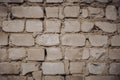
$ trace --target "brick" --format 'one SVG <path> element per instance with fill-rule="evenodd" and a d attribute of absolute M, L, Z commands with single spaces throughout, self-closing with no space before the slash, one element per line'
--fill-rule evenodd
<path fill-rule="evenodd" d="M 28 79 L 24 76 L 9 76 L 8 75 L 7 80 L 26 80 Z"/>
<path fill-rule="evenodd" d="M 84 48 L 83 50 L 82 59 L 88 59 L 90 56 L 90 52 L 89 48 Z"/>
<path fill-rule="evenodd" d="M 19 63 L 14 63 L 16 62 L 13 63 L 4 62 L 0 63 L 0 74 L 19 74 L 20 70 L 20 68 L 19 70 L 20 66 Z"/>
<path fill-rule="evenodd" d="M 67 0 L 67 2 L 79 2 L 79 0 Z"/>
<path fill-rule="evenodd" d="M 104 16 L 104 10 L 101 8 L 88 7 L 89 15 L 90 17 L 101 18 Z"/>
<path fill-rule="evenodd" d="M 80 7 L 78 6 L 65 6 L 64 11 L 64 16 L 67 17 L 78 17 L 79 15 L 79 11 Z"/>
<path fill-rule="evenodd" d="M 59 8 L 57 7 L 46 7 L 45 9 L 47 18 L 52 18 L 50 17 L 58 18 L 59 10 Z"/>
<path fill-rule="evenodd" d="M 8 80 L 7 77 L 0 75 L 0 79 L 3 80 Z"/>
<path fill-rule="evenodd" d="M 117 24 L 117 30 L 119 34 L 120 32 L 120 23 Z"/>
<path fill-rule="evenodd" d="M 85 62 L 70 62 L 70 73 L 72 74 L 83 73 L 83 68 L 85 64 L 83 63 Z"/>
<path fill-rule="evenodd" d="M 45 80 L 64 80 L 64 77 L 60 76 L 45 76 Z"/>
<path fill-rule="evenodd" d="M 27 0 L 30 2 L 38 2 L 36 3 L 40 2 L 43 2 L 43 0 Z"/>
<path fill-rule="evenodd" d="M 47 3 L 62 3 L 64 1 L 62 0 L 46 0 Z"/>
<path fill-rule="evenodd" d="M 20 6 L 19 6 L 12 7 L 12 8 L 11 12 L 12 10 L 12 14 L 14 17 L 23 18 L 43 18 L 43 16 L 44 16 L 42 7 L 36 7 L 38 6 L 34 7 L 33 6 L 31 7 L 26 6 L 28 7 L 26 7 Z"/>
<path fill-rule="evenodd" d="M 114 76 L 89 76 L 84 79 L 86 80 L 119 80 L 119 78 Z"/>
<path fill-rule="evenodd" d="M 34 44 L 34 37 L 33 39 L 32 35 L 28 34 L 12 34 L 11 33 L 10 40 L 13 45 L 20 46 L 33 46 Z"/>
<path fill-rule="evenodd" d="M 10 21 L 4 21 L 3 24 L 3 28 L 2 26 L 3 31 L 8 32 L 22 32 L 24 29 L 24 21 L 20 20 L 12 20 Z M 16 25 L 17 25 L 17 26 L 16 27 Z"/>
<path fill-rule="evenodd" d="M 6 61 L 7 59 L 8 54 L 7 56 L 7 50 L 5 49 L 0 49 L 0 61 Z"/>
<path fill-rule="evenodd" d="M 37 80 L 42 80 L 42 71 L 36 71 L 32 73 L 34 79 Z"/>
<path fill-rule="evenodd" d="M 120 59 L 120 49 L 110 49 L 109 52 L 109 58 L 112 59 Z"/>
<path fill-rule="evenodd" d="M 45 32 L 60 32 L 61 25 L 61 21 L 59 20 L 46 20 L 46 28 Z"/>
<path fill-rule="evenodd" d="M 27 80 L 34 80 L 33 77 L 28 77 Z"/>
<path fill-rule="evenodd" d="M 27 49 L 27 57 L 28 55 L 27 60 L 34 61 L 43 61 L 44 59 L 45 53 L 43 48 L 30 48 L 32 49 Z"/>
<path fill-rule="evenodd" d="M 105 49 L 101 48 L 90 48 L 90 55 L 91 55 L 93 59 L 99 59 L 103 60 L 107 58 L 106 57 L 107 51 Z"/>
<path fill-rule="evenodd" d="M 117 12 L 116 7 L 112 5 L 108 5 L 106 8 L 106 18 L 110 20 L 116 20 L 117 18 Z"/>
<path fill-rule="evenodd" d="M 83 80 L 83 77 L 81 76 L 66 76 L 66 80 Z"/>
<path fill-rule="evenodd" d="M 0 32 L 0 45 L 8 45 L 8 34 Z"/>
<path fill-rule="evenodd" d="M 94 74 L 102 74 L 104 71 L 106 66 L 105 63 L 88 63 L 87 67 L 89 72 L 89 73 Z"/>
<path fill-rule="evenodd" d="M 94 0 L 102 3 L 106 3 L 110 1 L 109 0 Z"/>
<path fill-rule="evenodd" d="M 80 34 L 66 34 L 62 36 L 62 45 L 73 46 L 84 46 L 85 44 L 85 39 L 86 39 L 84 35 Z"/>
<path fill-rule="evenodd" d="M 70 73 L 69 68 L 69 60 L 64 60 L 65 70 L 65 74 L 69 74 Z"/>
<path fill-rule="evenodd" d="M 81 10 L 82 12 L 81 16 L 84 18 L 88 17 L 89 14 L 87 9 L 83 9 Z"/>
<path fill-rule="evenodd" d="M 92 46 L 103 46 L 107 45 L 108 39 L 108 37 L 103 35 L 90 35 L 89 38 L 89 40 Z"/>
<path fill-rule="evenodd" d="M 47 53 L 47 55 L 46 59 L 49 60 L 59 60 L 63 58 L 62 52 L 60 48 L 51 47 L 46 49 Z"/>
<path fill-rule="evenodd" d="M 117 36 L 112 36 L 111 41 L 111 46 L 120 46 L 120 36 L 116 35 Z"/>
<path fill-rule="evenodd" d="M 8 48 L 9 55 L 9 59 L 14 60 L 21 60 L 26 57 L 26 50 L 23 48 L 10 48 L 9 50 Z"/>
<path fill-rule="evenodd" d="M 66 32 L 79 32 L 80 30 L 80 22 L 77 20 L 65 20 L 64 22 L 64 26 L 63 31 Z"/>
<path fill-rule="evenodd" d="M 57 34 L 45 34 L 41 35 L 38 35 L 36 39 L 36 43 L 40 45 L 49 46 L 58 45 L 59 43 L 59 35 Z"/>
<path fill-rule="evenodd" d="M 79 2 L 91 3 L 95 0 L 82 0 Z"/>
<path fill-rule="evenodd" d="M 26 23 L 26 31 L 29 32 L 42 32 L 43 30 L 43 25 L 42 21 L 38 20 L 27 20 Z"/>
<path fill-rule="evenodd" d="M 22 75 L 26 75 L 26 74 L 34 71 L 38 71 L 39 69 L 39 65 L 36 63 L 22 63 L 21 65 L 22 71 Z"/>
<path fill-rule="evenodd" d="M 120 19 L 120 6 L 118 10 L 119 17 Z"/>
<path fill-rule="evenodd" d="M 16 0 L 18 1 L 14 0 L 0 0 L 0 2 L 11 3 L 22 3 L 24 1 L 22 0 Z"/>
<path fill-rule="evenodd" d="M 109 32 L 109 33 L 117 31 L 117 25 L 113 23 L 105 22 L 95 22 L 95 25 L 99 28 L 105 32 Z"/>
<path fill-rule="evenodd" d="M 65 73 L 64 68 L 64 64 L 61 62 L 53 62 L 55 63 L 51 62 L 43 62 L 42 66 L 43 74 L 48 74 L 52 75 L 59 74 L 64 74 Z"/>
<path fill-rule="evenodd" d="M 120 75 L 120 63 L 111 63 L 110 66 L 109 73 L 112 74 Z"/>
<path fill-rule="evenodd" d="M 64 53 L 65 57 L 65 59 L 70 60 L 80 60 L 82 55 L 82 49 L 76 48 L 66 48 Z"/>
<path fill-rule="evenodd" d="M 83 23 L 82 21 L 81 27 L 81 31 L 85 32 L 89 32 L 93 29 L 94 25 L 94 23 L 89 21 L 84 21 Z"/>
<path fill-rule="evenodd" d="M 8 13 L 7 14 L 8 10 L 7 7 L 0 6 L 0 17 L 7 17 Z"/>

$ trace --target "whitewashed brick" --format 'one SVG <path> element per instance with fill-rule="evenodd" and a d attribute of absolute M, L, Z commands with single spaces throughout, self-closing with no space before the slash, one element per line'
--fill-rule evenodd
<path fill-rule="evenodd" d="M 22 32 L 24 29 L 24 21 L 20 20 L 12 20 L 10 21 L 4 21 L 3 24 L 3 28 L 2 26 L 3 31 L 8 32 Z"/>
<path fill-rule="evenodd" d="M 45 76 L 45 80 L 64 80 L 64 77 L 60 76 Z"/>
<path fill-rule="evenodd" d="M 16 0 L 18 1 L 14 0 L 0 0 L 0 2 L 12 3 L 22 3 L 24 1 L 22 0 Z"/>
<path fill-rule="evenodd" d="M 38 2 L 36 3 L 40 2 L 43 2 L 43 0 L 27 0 L 30 2 Z"/>
<path fill-rule="evenodd" d="M 7 14 L 8 10 L 7 7 L 0 6 L 0 17 L 7 17 L 8 13 Z"/>
<path fill-rule="evenodd" d="M 43 48 L 32 48 L 30 49 L 31 48 L 27 49 L 27 57 L 28 55 L 27 60 L 36 61 L 43 61 L 44 59 L 45 53 Z"/>
<path fill-rule="evenodd" d="M 62 36 L 62 45 L 75 46 L 84 46 L 85 44 L 85 39 L 86 39 L 84 35 L 80 34 L 66 34 Z"/>
<path fill-rule="evenodd" d="M 85 62 L 70 62 L 70 73 L 72 74 L 83 73 L 83 68 L 85 64 L 83 63 Z"/>
<path fill-rule="evenodd" d="M 60 32 L 61 22 L 60 20 L 46 20 L 46 30 L 44 31 L 49 32 Z"/>
<path fill-rule="evenodd" d="M 49 46 L 58 45 L 59 43 L 59 35 L 57 34 L 45 34 L 41 35 L 38 35 L 36 39 L 36 43 L 40 45 Z"/>
<path fill-rule="evenodd" d="M 117 12 L 116 7 L 112 5 L 108 5 L 106 8 L 106 18 L 110 20 L 116 20 L 117 18 Z"/>
<path fill-rule="evenodd" d="M 58 74 L 65 74 L 64 65 L 62 62 L 53 62 L 55 63 L 51 62 L 43 62 L 42 66 L 43 74 L 49 74 L 53 75 Z"/>
<path fill-rule="evenodd" d="M 116 35 L 117 36 L 112 36 L 111 41 L 111 46 L 120 46 L 120 36 Z"/>
<path fill-rule="evenodd" d="M 92 46 L 103 46 L 107 45 L 108 41 L 108 37 L 107 36 L 99 35 L 90 35 L 89 38 L 89 40 Z"/>
<path fill-rule="evenodd" d="M 49 60 L 59 60 L 63 58 L 62 51 L 60 48 L 51 47 L 46 49 L 47 51 L 47 55 L 46 59 Z"/>
<path fill-rule="evenodd" d="M 83 50 L 82 59 L 88 59 L 90 56 L 90 52 L 89 48 L 84 48 Z"/>
<path fill-rule="evenodd" d="M 112 59 L 120 59 L 120 49 L 110 49 L 109 52 L 109 58 Z"/>
<path fill-rule="evenodd" d="M 83 77 L 81 76 L 66 76 L 66 80 L 83 80 Z"/>
<path fill-rule="evenodd" d="M 4 62 L 0 63 L 0 74 L 19 74 L 20 70 L 20 68 L 19 70 L 20 66 L 19 63 L 13 63 Z"/>
<path fill-rule="evenodd" d="M 7 56 L 7 50 L 5 49 L 0 49 L 0 61 L 6 61 L 7 59 L 8 54 Z"/>
<path fill-rule="evenodd" d="M 37 7 L 39 6 L 33 7 L 35 6 L 30 7 L 26 6 L 28 7 L 18 6 L 12 7 L 12 8 L 11 12 L 12 10 L 12 14 L 14 17 L 23 18 L 42 18 L 44 16 L 42 7 Z"/>
<path fill-rule="evenodd" d="M 84 18 L 88 17 L 89 13 L 87 9 L 83 9 L 81 10 L 82 12 L 81 16 Z"/>
<path fill-rule="evenodd" d="M 8 45 L 8 34 L 0 32 L 0 45 Z"/>
<path fill-rule="evenodd" d="M 38 20 L 27 20 L 26 23 L 26 31 L 29 32 L 42 32 L 43 30 L 43 26 L 42 21 Z"/>
<path fill-rule="evenodd" d="M 77 20 L 65 20 L 64 22 L 64 26 L 63 31 L 66 32 L 79 32 L 80 30 L 80 22 Z"/>
<path fill-rule="evenodd" d="M 95 22 L 95 25 L 101 29 L 106 32 L 115 32 L 117 29 L 117 25 L 113 23 L 105 22 Z"/>
<path fill-rule="evenodd" d="M 46 0 L 47 3 L 62 3 L 64 1 L 62 0 Z"/>
<path fill-rule="evenodd" d="M 14 60 L 21 60 L 26 57 L 26 50 L 23 48 L 10 48 L 9 50 L 8 48 L 9 55 L 9 59 Z"/>
<path fill-rule="evenodd" d="M 109 2 L 109 0 L 94 0 L 100 2 L 105 3 Z"/>
<path fill-rule="evenodd" d="M 110 67 L 109 73 L 112 74 L 120 75 L 120 63 L 112 63 L 111 62 Z"/>
<path fill-rule="evenodd" d="M 34 37 L 33 39 L 32 35 L 28 34 L 11 34 L 10 39 L 10 43 L 14 44 L 12 45 L 21 46 L 33 46 L 34 44 Z"/>
<path fill-rule="evenodd" d="M 22 63 L 21 65 L 22 71 L 22 75 L 25 75 L 30 72 L 37 71 L 39 70 L 39 65 L 36 63 Z"/>
<path fill-rule="evenodd" d="M 67 17 L 78 17 L 79 13 L 79 11 L 80 7 L 78 6 L 65 6 L 64 11 L 64 16 Z"/>
<path fill-rule="evenodd" d="M 42 80 L 42 71 L 34 71 L 32 74 L 34 79 L 37 80 Z"/>

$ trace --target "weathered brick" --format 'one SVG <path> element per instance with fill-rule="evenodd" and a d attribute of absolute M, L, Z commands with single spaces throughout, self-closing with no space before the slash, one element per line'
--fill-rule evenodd
<path fill-rule="evenodd" d="M 83 23 L 82 21 L 81 27 L 81 31 L 86 32 L 90 32 L 94 26 L 94 23 L 89 21 L 84 21 Z"/>
<path fill-rule="evenodd" d="M 0 49 L 0 61 L 6 61 L 7 59 L 7 50 L 5 49 Z"/>
<path fill-rule="evenodd" d="M 120 49 L 110 49 L 109 52 L 109 58 L 112 59 L 120 59 Z"/>
<path fill-rule="evenodd" d="M 84 48 L 83 50 L 82 59 L 88 59 L 90 56 L 90 52 L 89 48 Z"/>
<path fill-rule="evenodd" d="M 34 37 L 33 39 L 32 35 L 28 34 L 11 34 L 10 38 L 10 42 L 14 45 L 19 46 L 33 46 L 34 44 Z"/>
<path fill-rule="evenodd" d="M 106 57 L 107 51 L 105 49 L 101 48 L 90 48 L 90 55 L 91 55 L 93 59 L 99 59 L 103 60 L 107 58 Z"/>
<path fill-rule="evenodd" d="M 80 34 L 66 34 L 62 36 L 62 45 L 75 46 L 84 46 L 85 44 L 85 39 L 86 39 L 84 35 Z"/>
<path fill-rule="evenodd" d="M 7 80 L 27 80 L 27 77 L 25 76 L 7 76 Z"/>
<path fill-rule="evenodd" d="M 36 63 L 22 63 L 21 65 L 22 71 L 22 75 L 25 75 L 30 72 L 37 71 L 39 70 L 39 65 Z"/>
<path fill-rule="evenodd" d="M 27 77 L 27 80 L 34 80 L 33 77 Z"/>
<path fill-rule="evenodd" d="M 30 2 L 38 2 L 36 3 L 40 2 L 43 2 L 43 0 L 27 0 Z"/>
<path fill-rule="evenodd" d="M 109 0 L 94 0 L 100 2 L 105 3 L 109 2 Z"/>
<path fill-rule="evenodd" d="M 20 20 L 12 20 L 10 21 L 4 21 L 3 24 L 3 28 L 2 26 L 3 31 L 8 32 L 22 32 L 24 29 L 24 21 Z"/>
<path fill-rule="evenodd" d="M 103 35 L 90 35 L 89 38 L 89 40 L 92 46 L 103 46 L 107 45 L 108 41 L 108 37 Z"/>
<path fill-rule="evenodd" d="M 0 32 L 0 45 L 8 45 L 8 34 Z"/>
<path fill-rule="evenodd" d="M 34 79 L 37 80 L 42 80 L 42 71 L 34 71 L 32 74 Z"/>
<path fill-rule="evenodd" d="M 63 31 L 66 32 L 79 32 L 80 30 L 80 22 L 77 20 L 65 20 L 64 22 L 64 26 Z"/>
<path fill-rule="evenodd" d="M 110 20 L 116 20 L 117 18 L 117 12 L 116 7 L 112 5 L 108 5 L 106 8 L 106 18 Z"/>
<path fill-rule="evenodd" d="M 22 0 L 0 0 L 0 2 L 11 3 L 22 3 L 24 1 Z"/>
<path fill-rule="evenodd" d="M 70 62 L 70 73 L 72 74 L 83 73 L 83 68 L 85 64 L 83 63 L 85 62 Z"/>
<path fill-rule="evenodd" d="M 45 53 L 43 48 L 30 48 L 32 49 L 27 49 L 27 57 L 28 55 L 27 60 L 36 61 L 43 61 L 44 59 Z"/>
<path fill-rule="evenodd" d="M 0 17 L 7 17 L 8 13 L 7 14 L 8 10 L 7 7 L 0 6 Z"/>
<path fill-rule="evenodd" d="M 12 8 L 11 12 L 12 10 L 12 14 L 14 17 L 23 18 L 42 18 L 44 14 L 43 15 L 43 11 L 42 7 L 36 7 L 38 6 L 34 7 L 33 6 L 31 7 L 26 6 L 28 7 L 26 7 L 20 6 L 19 6 L 12 7 Z"/>
<path fill-rule="evenodd" d="M 55 17 L 58 18 L 59 10 L 59 8 L 57 7 L 46 7 L 45 9 L 47 18 Z"/>
<path fill-rule="evenodd" d="M 20 68 L 19 70 L 20 66 L 19 63 L 13 63 L 4 62 L 0 63 L 0 74 L 19 74 L 20 70 Z"/>
<path fill-rule="evenodd" d="M 65 74 L 64 68 L 64 64 L 61 62 L 53 62 L 55 63 L 51 62 L 43 62 L 42 66 L 43 74 L 49 74 L 53 75 L 58 74 Z"/>
<path fill-rule="evenodd" d="M 117 36 L 112 36 L 111 41 L 111 46 L 120 46 L 120 36 L 116 35 Z"/>
<path fill-rule="evenodd" d="M 104 16 L 104 10 L 101 8 L 88 7 L 89 15 L 91 17 L 100 18 Z"/>
<path fill-rule="evenodd" d="M 38 20 L 27 20 L 26 23 L 26 31 L 29 32 L 42 32 L 43 30 L 43 26 L 42 21 Z"/>
<path fill-rule="evenodd" d="M 120 19 L 120 6 L 118 10 L 119 17 Z"/>
<path fill-rule="evenodd" d="M 112 74 L 120 75 L 120 63 L 112 63 L 111 62 L 110 67 L 109 73 Z"/>
<path fill-rule="evenodd" d="M 46 0 L 47 3 L 62 3 L 64 1 L 62 0 Z"/>
<path fill-rule="evenodd" d="M 70 73 L 69 68 L 69 60 L 64 60 L 65 72 L 65 74 L 69 74 Z"/>
<path fill-rule="evenodd" d="M 45 80 L 64 80 L 64 77 L 60 76 L 45 76 Z"/>
<path fill-rule="evenodd" d="M 120 32 L 120 23 L 117 24 L 117 30 L 119 34 Z"/>
<path fill-rule="evenodd" d="M 9 50 L 8 48 L 9 55 L 9 59 L 14 60 L 21 60 L 26 57 L 26 50 L 23 48 L 10 48 Z"/>
<path fill-rule="evenodd" d="M 88 9 L 83 9 L 81 10 L 82 12 L 81 16 L 84 18 L 88 17 L 89 13 L 88 14 Z"/>
<path fill-rule="evenodd" d="M 45 32 L 60 32 L 61 22 L 60 20 L 46 20 L 46 28 Z"/>
<path fill-rule="evenodd" d="M 114 76 L 89 76 L 84 79 L 86 80 L 119 80 L 119 78 Z"/>
<path fill-rule="evenodd" d="M 64 11 L 64 16 L 67 17 L 78 17 L 79 15 L 80 10 L 79 12 L 80 7 L 78 6 L 65 6 Z"/>
<path fill-rule="evenodd" d="M 65 57 L 65 59 L 70 60 L 80 60 L 82 55 L 82 49 L 76 48 L 66 48 L 64 53 Z"/>
<path fill-rule="evenodd" d="M 47 55 L 46 59 L 49 60 L 59 60 L 63 58 L 62 52 L 60 48 L 50 47 L 52 48 L 47 48 L 46 51 L 47 51 Z"/>
<path fill-rule="evenodd" d="M 66 76 L 66 80 L 83 80 L 83 77 L 81 76 Z"/>
<path fill-rule="evenodd" d="M 88 63 L 87 68 L 88 66 L 89 73 L 94 74 L 102 74 L 104 71 L 106 66 L 105 63 Z"/>
<path fill-rule="evenodd" d="M 57 45 L 59 44 L 59 35 L 57 34 L 45 34 L 41 35 L 38 35 L 36 39 L 36 43 L 40 45 L 48 46 Z"/>
<path fill-rule="evenodd" d="M 79 2 L 79 0 L 66 0 L 69 2 Z"/>
<path fill-rule="evenodd" d="M 96 0 L 80 0 L 80 2 L 91 3 Z"/>
<path fill-rule="evenodd" d="M 115 32 L 117 29 L 117 25 L 113 23 L 105 22 L 95 22 L 95 25 L 101 29 L 106 32 Z"/>

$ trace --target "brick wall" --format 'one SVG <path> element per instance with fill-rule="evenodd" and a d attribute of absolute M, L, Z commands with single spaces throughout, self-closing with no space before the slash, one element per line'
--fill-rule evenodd
<path fill-rule="evenodd" d="M 120 0 L 0 0 L 0 80 L 120 80 Z"/>

